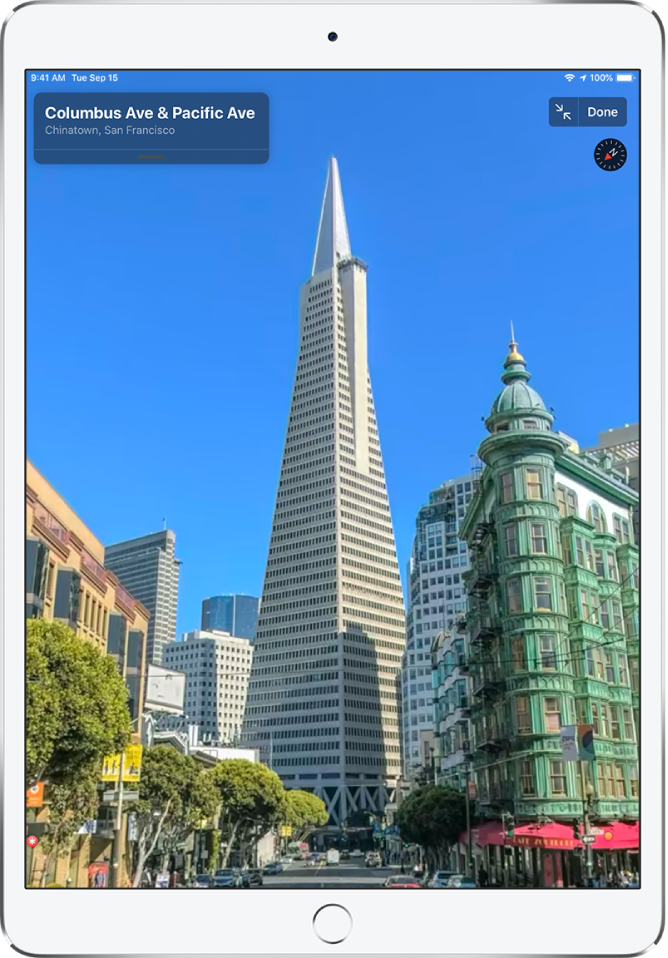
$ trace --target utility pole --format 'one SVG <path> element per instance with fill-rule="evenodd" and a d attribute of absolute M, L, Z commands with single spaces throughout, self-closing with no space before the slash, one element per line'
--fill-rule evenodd
<path fill-rule="evenodd" d="M 579 760 L 583 806 L 583 836 L 586 840 L 585 845 L 586 877 L 591 880 L 593 872 L 593 853 L 592 844 L 589 840 L 592 836 L 590 825 L 590 808 L 592 799 L 593 789 L 592 785 L 586 781 L 584 762 Z"/>
<path fill-rule="evenodd" d="M 466 802 L 466 822 L 467 840 L 466 863 L 466 874 L 470 877 L 473 871 L 472 850 L 471 818 L 470 811 L 470 768 L 468 764 L 466 767 L 466 786 L 465 790 Z"/>
<path fill-rule="evenodd" d="M 109 878 L 110 887 L 115 888 L 120 887 L 119 883 L 121 848 L 122 815 L 123 813 L 123 770 L 125 753 L 123 749 L 120 754 L 117 796 L 117 809 L 114 830 L 111 870 Z"/>

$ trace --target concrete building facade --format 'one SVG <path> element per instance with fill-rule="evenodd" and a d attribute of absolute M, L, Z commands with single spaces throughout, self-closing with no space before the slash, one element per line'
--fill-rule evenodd
<path fill-rule="evenodd" d="M 339 825 L 360 808 L 382 810 L 401 768 L 397 678 L 405 643 L 404 606 L 367 359 L 366 265 L 351 253 L 337 162 L 330 159 L 311 277 L 300 290 L 300 345 L 268 555 L 245 723 L 245 743 L 260 747 L 266 762 L 272 742 L 273 766 L 286 786 L 310 790 L 325 800 L 332 824 Z"/>
<path fill-rule="evenodd" d="M 420 748 L 422 733 L 434 731 L 434 709 L 432 679 L 432 642 L 445 629 L 452 630 L 455 622 L 462 618 L 466 609 L 466 594 L 463 577 L 468 568 L 467 544 L 459 539 L 458 531 L 472 497 L 473 475 L 469 475 L 446 482 L 430 493 L 428 503 L 419 510 L 416 520 L 416 529 L 408 571 L 408 585 L 407 642 L 402 664 L 401 683 L 404 774 L 410 778 L 424 767 L 424 749 Z M 429 755 L 429 761 L 440 765 L 438 722 L 433 750 Z"/>
<path fill-rule="evenodd" d="M 187 722 L 198 729 L 197 739 L 199 744 L 237 743 L 241 735 L 254 647 L 249 639 L 234 636 L 224 632 L 197 630 L 183 634 L 182 640 L 164 646 L 163 664 L 187 674 L 185 713 Z"/>
<path fill-rule="evenodd" d="M 162 652 L 165 645 L 176 640 L 176 627 L 180 562 L 175 556 L 175 534 L 171 529 L 158 532 L 106 546 L 104 556 L 105 565 L 116 575 L 125 588 L 138 598 L 151 614 L 147 643 L 147 661 L 162 665 Z"/>

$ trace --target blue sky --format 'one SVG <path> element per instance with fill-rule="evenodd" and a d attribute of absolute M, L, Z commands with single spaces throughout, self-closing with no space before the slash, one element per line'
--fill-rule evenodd
<path fill-rule="evenodd" d="M 308 279 L 329 154 L 338 157 L 353 252 L 369 264 L 369 362 L 402 574 L 410 551 L 416 512 L 439 482 L 468 472 L 470 459 L 485 434 L 482 421 L 499 389 L 511 319 L 535 387 L 557 416 L 555 425 L 589 446 L 603 429 L 638 420 L 637 84 L 623 88 L 629 100 L 627 127 L 555 129 L 548 125 L 548 97 L 583 94 L 557 73 L 322 72 L 222 73 L 124 74 L 114 91 L 265 91 L 270 98 L 270 160 L 264 166 L 47 166 L 28 160 L 28 455 L 101 540 L 107 543 L 161 529 L 163 516 L 177 534 L 177 554 L 182 560 L 178 631 L 199 626 L 201 598 L 221 592 L 260 594 L 298 344 L 298 287 Z M 623 140 L 630 156 L 622 171 L 606 174 L 593 163 L 594 146 L 608 135 Z M 589 95 L 619 95 L 619 88 L 586 82 Z M 28 83 L 29 95 L 46 89 L 46 83 Z M 76 89 L 69 79 L 58 90 Z"/>

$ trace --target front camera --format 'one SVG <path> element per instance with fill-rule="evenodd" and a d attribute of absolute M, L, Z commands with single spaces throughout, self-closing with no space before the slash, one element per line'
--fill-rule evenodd
<path fill-rule="evenodd" d="M 330 42 L 334 42 L 338 39 L 338 35 L 337 33 L 332 31 L 328 33 L 328 39 Z"/>

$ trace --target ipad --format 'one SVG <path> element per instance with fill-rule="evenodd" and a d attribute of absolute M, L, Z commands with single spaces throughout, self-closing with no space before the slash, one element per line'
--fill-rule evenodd
<path fill-rule="evenodd" d="M 3 928 L 16 950 L 29 955 L 290 954 L 638 955 L 660 938 L 663 923 L 662 298 L 663 28 L 643 4 L 380 4 L 23 4 L 5 23 L 3 37 L 4 290 L 3 623 L 4 689 Z"/>

